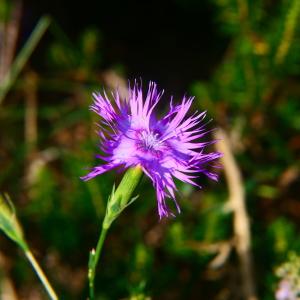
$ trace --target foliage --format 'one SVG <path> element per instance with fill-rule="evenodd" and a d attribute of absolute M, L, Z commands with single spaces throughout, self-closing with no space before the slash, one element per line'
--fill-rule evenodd
<path fill-rule="evenodd" d="M 95 246 L 108 199 L 114 183 L 120 182 L 121 174 L 114 172 L 100 176 L 89 182 L 83 182 L 78 178 L 86 173 L 86 168 L 100 161 L 90 155 L 97 152 L 94 116 L 87 112 L 93 90 L 101 90 L 103 86 L 112 88 L 117 78 L 121 88 L 125 77 L 134 78 L 144 74 L 133 74 L 134 63 L 129 60 L 119 61 L 109 47 L 108 34 L 90 23 L 81 22 L 81 28 L 74 30 L 73 36 L 51 15 L 52 21 L 47 32 L 24 66 L 1 104 L 0 115 L 0 159 L 1 163 L 0 188 L 12 197 L 28 241 L 62 299 L 85 299 L 87 292 L 87 268 L 89 251 Z M 300 101 L 300 5 L 298 0 L 263 1 L 229 0 L 183 1 L 169 1 L 170 10 L 178 8 L 187 20 L 188 13 L 209 8 L 208 24 L 213 24 L 219 56 L 197 74 L 188 78 L 190 89 L 188 93 L 196 96 L 195 109 L 206 110 L 218 125 L 226 130 L 230 138 L 232 149 L 243 177 L 247 209 L 251 224 L 251 238 L 254 261 L 254 278 L 259 299 L 273 299 L 278 280 L 274 274 L 275 267 L 286 261 L 290 251 L 300 252 L 299 222 L 300 212 L 299 199 Z M 182 209 L 180 216 L 159 222 L 156 211 L 155 193 L 149 180 L 143 179 L 138 189 L 139 197 L 113 224 L 104 248 L 96 280 L 98 299 L 239 299 L 241 293 L 239 260 L 235 247 L 235 236 L 232 213 L 228 204 L 228 186 L 222 174 L 219 184 L 210 183 L 201 177 L 198 182 L 206 188 L 200 190 L 178 182 L 178 196 Z M 28 269 L 10 241 L 1 235 L 1 253 L 12 265 L 3 267 L 7 277 L 12 279 L 19 295 L 29 299 L 34 291 L 44 297 L 33 276 L 26 276 Z M 179 56 L 191 54 L 187 49 L 194 47 L 182 41 L 181 48 L 160 50 L 167 53 L 176 52 Z M 0 24 L 6 24 L 11 6 L 0 2 Z M 149 60 L 155 68 L 159 79 L 165 75 L 161 64 L 141 55 L 137 59 Z M 212 59 L 211 52 L 216 51 L 203 43 L 204 52 L 199 54 L 199 60 Z M 138 47 L 134 40 L 123 41 L 119 44 L 125 52 L 129 44 Z M 178 17 L 178 27 L 164 29 L 176 35 L 183 25 Z M 186 92 L 186 86 L 180 86 L 180 94 L 175 94 L 175 100 Z M 109 56 L 114 70 L 108 70 L 106 60 Z M 17 48 L 16 58 L 23 47 L 21 42 Z M 159 38 L 161 32 L 156 32 L 158 41 L 155 47 L 160 47 Z M 166 90 L 166 103 L 172 91 Z M 193 36 L 195 45 L 200 37 Z M 102 10 L 99 14 L 114 14 Z M 141 32 L 142 41 L 148 40 Z M 133 11 L 129 18 L 136 18 Z"/>

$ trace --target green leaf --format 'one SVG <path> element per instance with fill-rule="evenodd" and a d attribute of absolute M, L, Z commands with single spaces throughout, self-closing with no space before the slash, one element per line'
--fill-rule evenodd
<path fill-rule="evenodd" d="M 15 242 L 24 250 L 28 248 L 25 241 L 23 237 L 23 232 L 21 227 L 17 219 L 14 206 L 10 199 L 8 195 L 0 195 L 0 229 L 11 239 Z"/>

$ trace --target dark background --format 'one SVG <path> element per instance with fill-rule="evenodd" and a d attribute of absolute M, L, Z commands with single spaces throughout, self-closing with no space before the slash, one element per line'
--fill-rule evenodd
<path fill-rule="evenodd" d="M 49 14 L 56 20 L 73 41 L 77 40 L 84 27 L 96 28 L 100 31 L 102 65 L 104 69 L 121 65 L 125 68 L 129 78 L 142 77 L 146 80 L 154 80 L 159 82 L 166 88 L 171 88 L 180 93 L 187 90 L 192 82 L 198 79 L 208 79 L 220 61 L 228 43 L 225 37 L 221 36 L 218 28 L 220 25 L 214 20 L 213 9 L 213 4 L 206 1 L 90 1 L 84 3 L 73 1 L 29 1 L 24 8 L 26 13 L 23 21 L 28 35 L 41 14 Z"/>

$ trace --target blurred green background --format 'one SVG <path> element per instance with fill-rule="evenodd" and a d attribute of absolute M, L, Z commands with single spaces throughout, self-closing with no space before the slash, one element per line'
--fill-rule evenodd
<path fill-rule="evenodd" d="M 195 95 L 194 109 L 207 110 L 212 121 L 208 126 L 222 128 L 230 155 L 224 157 L 224 171 L 220 170 L 220 183 L 209 182 L 204 176 L 199 178 L 202 191 L 178 182 L 179 192 L 177 196 L 183 212 L 175 218 L 159 221 L 154 191 L 150 181 L 145 177 L 139 188 L 140 197 L 113 225 L 105 245 L 96 279 L 98 299 L 251 299 L 273 299 L 278 282 L 274 272 L 276 267 L 287 260 L 288 252 L 300 252 L 299 220 L 300 214 L 300 83 L 300 0 L 248 0 L 84 1 L 12 1 L 0 0 L 0 191 L 9 193 L 15 205 L 27 239 L 34 253 L 62 299 L 87 299 L 86 275 L 89 250 L 96 245 L 107 198 L 114 184 L 119 182 L 121 174 L 110 172 L 88 182 L 82 182 L 79 177 L 85 175 L 87 168 L 101 162 L 94 157 L 97 152 L 96 117 L 88 109 L 93 91 L 118 87 L 124 95 L 129 80 L 142 77 L 145 86 L 150 78 L 166 91 L 161 106 L 161 114 L 167 109 L 170 95 L 178 102 L 184 94 Z M 12 299 L 47 299 L 31 268 L 16 245 L 0 234 L 0 291 Z M 231 154 L 235 158 L 234 165 L 243 178 L 237 187 L 246 193 L 241 203 L 246 205 L 246 214 L 229 204 L 238 188 L 230 189 L 230 182 L 236 174 L 227 169 L 226 161 Z M 239 217 L 250 226 L 248 230 L 239 226 Z M 243 244 L 248 238 L 252 244 L 243 253 Z"/>

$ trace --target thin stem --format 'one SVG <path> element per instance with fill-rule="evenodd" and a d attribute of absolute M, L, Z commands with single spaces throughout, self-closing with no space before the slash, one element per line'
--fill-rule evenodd
<path fill-rule="evenodd" d="M 108 229 L 102 227 L 99 239 L 96 247 L 96 251 L 93 249 L 91 253 L 92 258 L 92 262 L 90 266 L 89 267 L 88 276 L 89 280 L 89 284 L 90 300 L 94 300 L 95 296 L 94 295 L 94 282 L 96 271 L 96 269 L 100 256 L 103 246 L 107 233 Z"/>
<path fill-rule="evenodd" d="M 286 16 L 286 22 L 285 20 L 283 35 L 281 39 L 275 55 L 275 64 L 280 65 L 278 64 L 282 64 L 292 44 L 295 33 L 295 31 L 297 28 L 297 23 L 299 20 L 300 8 L 300 4 L 299 0 L 294 0 Z"/>
<path fill-rule="evenodd" d="M 131 199 L 132 194 L 137 186 L 141 178 L 142 174 L 142 170 L 138 165 L 137 167 L 128 169 L 121 181 L 116 191 L 114 189 L 108 201 L 105 216 L 102 225 L 102 227 L 99 239 L 97 243 L 96 250 L 93 249 L 90 253 L 88 269 L 89 291 L 90 296 L 90 300 L 95 300 L 94 288 L 94 284 L 96 272 L 96 269 L 101 253 L 108 229 L 109 229 L 112 223 L 129 204 L 133 202 L 135 198 Z"/>
<path fill-rule="evenodd" d="M 31 264 L 37 275 L 41 281 L 47 292 L 51 300 L 57 300 L 58 298 L 55 292 L 45 275 L 38 263 L 32 254 L 30 250 L 26 250 L 25 253 L 25 254 L 27 258 Z"/>

